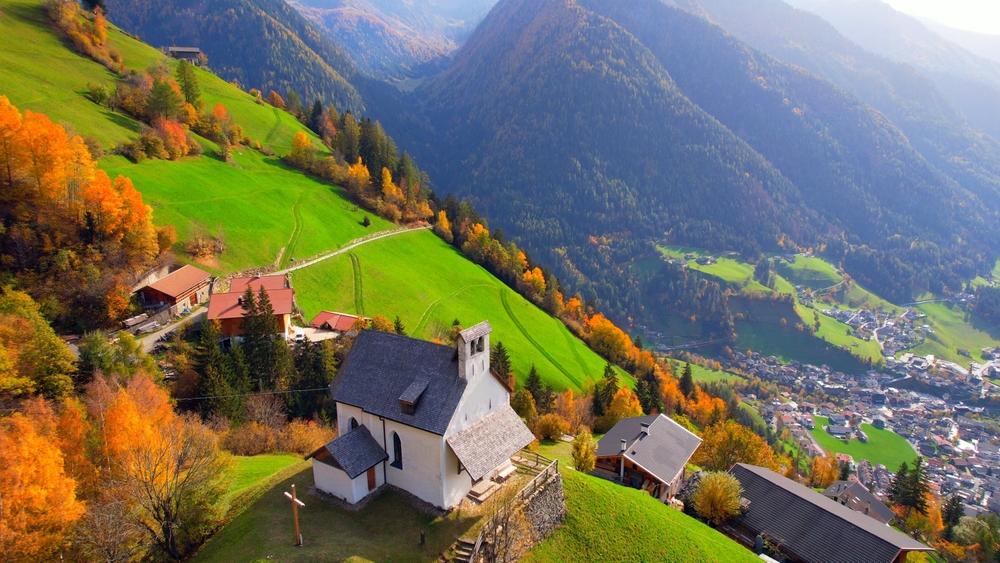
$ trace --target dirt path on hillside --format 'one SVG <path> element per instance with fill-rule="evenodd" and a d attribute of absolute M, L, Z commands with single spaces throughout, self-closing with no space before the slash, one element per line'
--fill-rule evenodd
<path fill-rule="evenodd" d="M 414 227 L 407 227 L 375 233 L 369 236 L 358 239 L 337 250 L 323 254 L 313 258 L 309 259 L 290 267 L 272 273 L 276 275 L 282 275 L 306 268 L 333 257 L 343 254 L 368 243 L 414 231 L 430 229 L 430 226 L 423 225 Z"/>

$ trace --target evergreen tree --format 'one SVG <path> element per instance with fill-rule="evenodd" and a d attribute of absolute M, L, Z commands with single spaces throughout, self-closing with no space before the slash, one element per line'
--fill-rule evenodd
<path fill-rule="evenodd" d="M 909 473 L 907 483 L 907 498 L 910 503 L 903 505 L 916 510 L 922 514 L 927 514 L 927 501 L 926 496 L 930 489 L 925 467 L 922 457 L 918 457 Z"/>
<path fill-rule="evenodd" d="M 664 407 L 660 387 L 660 381 L 651 370 L 637 380 L 636 391 L 643 409 L 644 413 L 663 413 Z"/>
<path fill-rule="evenodd" d="M 695 383 L 693 379 L 692 369 L 690 363 L 686 363 L 679 383 L 681 392 L 688 398 L 692 397 L 695 391 Z"/>
<path fill-rule="evenodd" d="M 534 365 L 532 365 L 525 383 L 525 387 L 532 396 L 535 402 L 536 407 L 539 412 L 543 412 L 542 404 L 543 406 L 544 393 L 542 381 Z"/>
<path fill-rule="evenodd" d="M 308 125 L 312 130 L 318 134 L 322 135 L 322 125 L 324 117 L 324 112 L 323 105 L 320 99 L 316 99 L 313 105 L 309 116 Z"/>
<path fill-rule="evenodd" d="M 642 350 L 643 348 L 643 343 L 641 335 L 636 335 L 636 336 L 633 340 L 634 344 L 638 349 Z"/>
<path fill-rule="evenodd" d="M 401 318 L 397 315 L 394 320 L 394 332 L 399 335 L 406 335 L 406 330 Z"/>
<path fill-rule="evenodd" d="M 603 416 L 618 390 L 619 389 L 617 377 L 611 363 L 606 363 L 604 370 L 602 381 L 595 386 L 593 411 L 595 416 Z"/>
<path fill-rule="evenodd" d="M 942 518 L 945 525 L 945 530 L 944 534 L 946 539 L 951 540 L 952 536 L 953 528 L 958 525 L 964 514 L 964 504 L 962 498 L 955 494 L 949 497 L 942 510 Z"/>
<path fill-rule="evenodd" d="M 298 118 L 301 122 L 304 118 L 304 109 L 301 97 L 293 89 L 289 89 L 286 93 L 285 98 L 287 111 Z"/>
<path fill-rule="evenodd" d="M 552 411 L 556 395 L 556 394 L 552 387 L 547 384 L 543 384 L 541 390 L 539 399 L 536 405 L 539 414 L 546 414 Z"/>
<path fill-rule="evenodd" d="M 186 101 L 197 108 L 201 106 L 200 93 L 200 87 L 192 64 L 185 60 L 181 60 L 178 64 L 176 72 L 176 77 Z"/>
<path fill-rule="evenodd" d="M 888 493 L 889 499 L 895 504 L 904 506 L 907 501 L 907 485 L 909 478 L 909 470 L 907 462 L 903 462 L 893 477 L 891 481 Z"/>
<path fill-rule="evenodd" d="M 850 467 L 848 463 L 842 462 L 840 466 L 839 480 L 844 481 L 848 480 L 850 473 Z"/>
<path fill-rule="evenodd" d="M 507 350 L 502 341 L 499 341 L 492 347 L 490 355 L 490 364 L 493 371 L 504 378 L 508 378 L 512 370 L 510 358 Z"/>
<path fill-rule="evenodd" d="M 360 154 L 360 149 L 361 131 L 360 126 L 354 116 L 349 112 L 344 114 L 337 136 L 336 143 L 338 148 L 346 161 L 352 163 L 356 161 Z"/>
<path fill-rule="evenodd" d="M 173 118 L 179 113 L 183 103 L 182 95 L 176 92 L 169 82 L 165 80 L 157 80 L 153 83 L 146 109 L 149 118 L 153 119 L 161 117 L 168 118 Z"/>
<path fill-rule="evenodd" d="M 327 388 L 332 381 L 334 373 L 331 368 L 334 364 L 331 357 L 334 353 L 331 342 L 315 343 L 306 341 L 296 345 L 294 352 L 295 376 L 291 389 L 296 390 L 311 390 L 311 391 L 289 394 L 287 404 L 290 416 L 302 418 L 312 419 L 322 414 L 328 405 L 328 393 L 313 390 Z"/>

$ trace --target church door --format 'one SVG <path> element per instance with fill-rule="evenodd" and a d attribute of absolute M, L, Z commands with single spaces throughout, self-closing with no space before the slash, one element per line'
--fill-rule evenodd
<path fill-rule="evenodd" d="M 367 476 L 368 490 L 371 491 L 375 489 L 376 483 L 376 471 L 374 466 L 367 471 Z"/>

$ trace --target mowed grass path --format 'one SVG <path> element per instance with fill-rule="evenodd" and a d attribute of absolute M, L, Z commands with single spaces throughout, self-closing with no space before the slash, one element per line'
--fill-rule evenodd
<path fill-rule="evenodd" d="M 759 561 L 753 553 L 705 524 L 656 500 L 644 492 L 565 468 L 563 474 L 567 511 L 566 522 L 522 560 L 530 562 L 571 561 L 677 561 L 720 562 Z"/>
<path fill-rule="evenodd" d="M 605 361 L 578 339 L 559 321 L 533 305 L 482 268 L 466 259 L 455 249 L 429 231 L 415 231 L 390 238 L 372 242 L 351 251 L 356 260 L 362 286 L 360 299 L 356 299 L 355 269 L 350 255 L 340 255 L 291 274 L 298 303 L 308 319 L 323 310 L 355 313 L 362 302 L 366 316 L 382 315 L 392 319 L 398 314 L 412 337 L 444 340 L 454 318 L 466 327 L 487 319 L 493 327 L 492 342 L 502 341 L 509 350 L 516 374 L 522 382 L 532 365 L 536 366 L 542 378 L 558 389 L 583 389 L 589 382 L 601 377 Z"/>
<path fill-rule="evenodd" d="M 192 561 L 217 562 L 271 560 L 284 562 L 357 560 L 364 561 L 432 561 L 473 524 L 472 520 L 453 513 L 439 518 L 427 517 L 396 492 L 386 491 L 360 511 L 349 511 L 309 493 L 314 481 L 311 469 L 306 465 L 301 471 L 271 488 L 208 541 L 194 557 Z M 304 546 L 295 548 L 289 501 L 282 494 L 296 484 L 299 497 L 306 505 L 299 510 Z M 418 546 L 421 529 L 426 532 L 426 546 Z"/>
<path fill-rule="evenodd" d="M 215 271 L 230 271 L 273 264 L 283 246 L 294 246 L 285 257 L 300 259 L 337 248 L 349 240 L 392 227 L 388 222 L 360 209 L 335 188 L 289 169 L 278 160 L 248 149 L 235 151 L 233 162 L 228 164 L 207 156 L 177 161 L 147 160 L 137 165 L 117 156 L 103 158 L 100 166 L 113 175 L 121 174 L 130 177 L 146 202 L 154 207 L 154 220 L 157 225 L 173 225 L 179 234 L 178 255 L 183 256 L 183 243 L 199 231 L 212 235 L 221 234 L 226 248 L 216 265 L 210 265 Z M 361 223 L 366 214 L 372 224 L 365 229 Z"/>
<path fill-rule="evenodd" d="M 846 442 L 830 435 L 824 428 L 828 423 L 828 418 L 821 416 L 814 416 L 815 428 L 811 431 L 813 436 L 824 450 L 830 453 L 843 453 L 853 456 L 856 461 L 866 459 L 875 464 L 883 464 L 891 471 L 896 472 L 900 464 L 904 462 L 911 464 L 918 456 L 910 444 L 901 436 L 889 430 L 878 429 L 869 424 L 862 424 L 861 429 L 868 435 L 868 442 L 861 442 L 855 439 Z"/>

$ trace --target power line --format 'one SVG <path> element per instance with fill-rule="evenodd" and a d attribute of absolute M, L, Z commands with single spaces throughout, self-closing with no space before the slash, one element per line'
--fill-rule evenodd
<path fill-rule="evenodd" d="M 177 398 L 174 400 L 178 402 L 185 401 L 189 401 L 226 398 L 274 395 L 278 395 L 310 392 L 325 391 L 329 391 L 329 387 L 321 387 L 323 388 L 302 389 L 282 391 L 273 391 L 253 393 L 217 395 L 196 397 Z"/>

